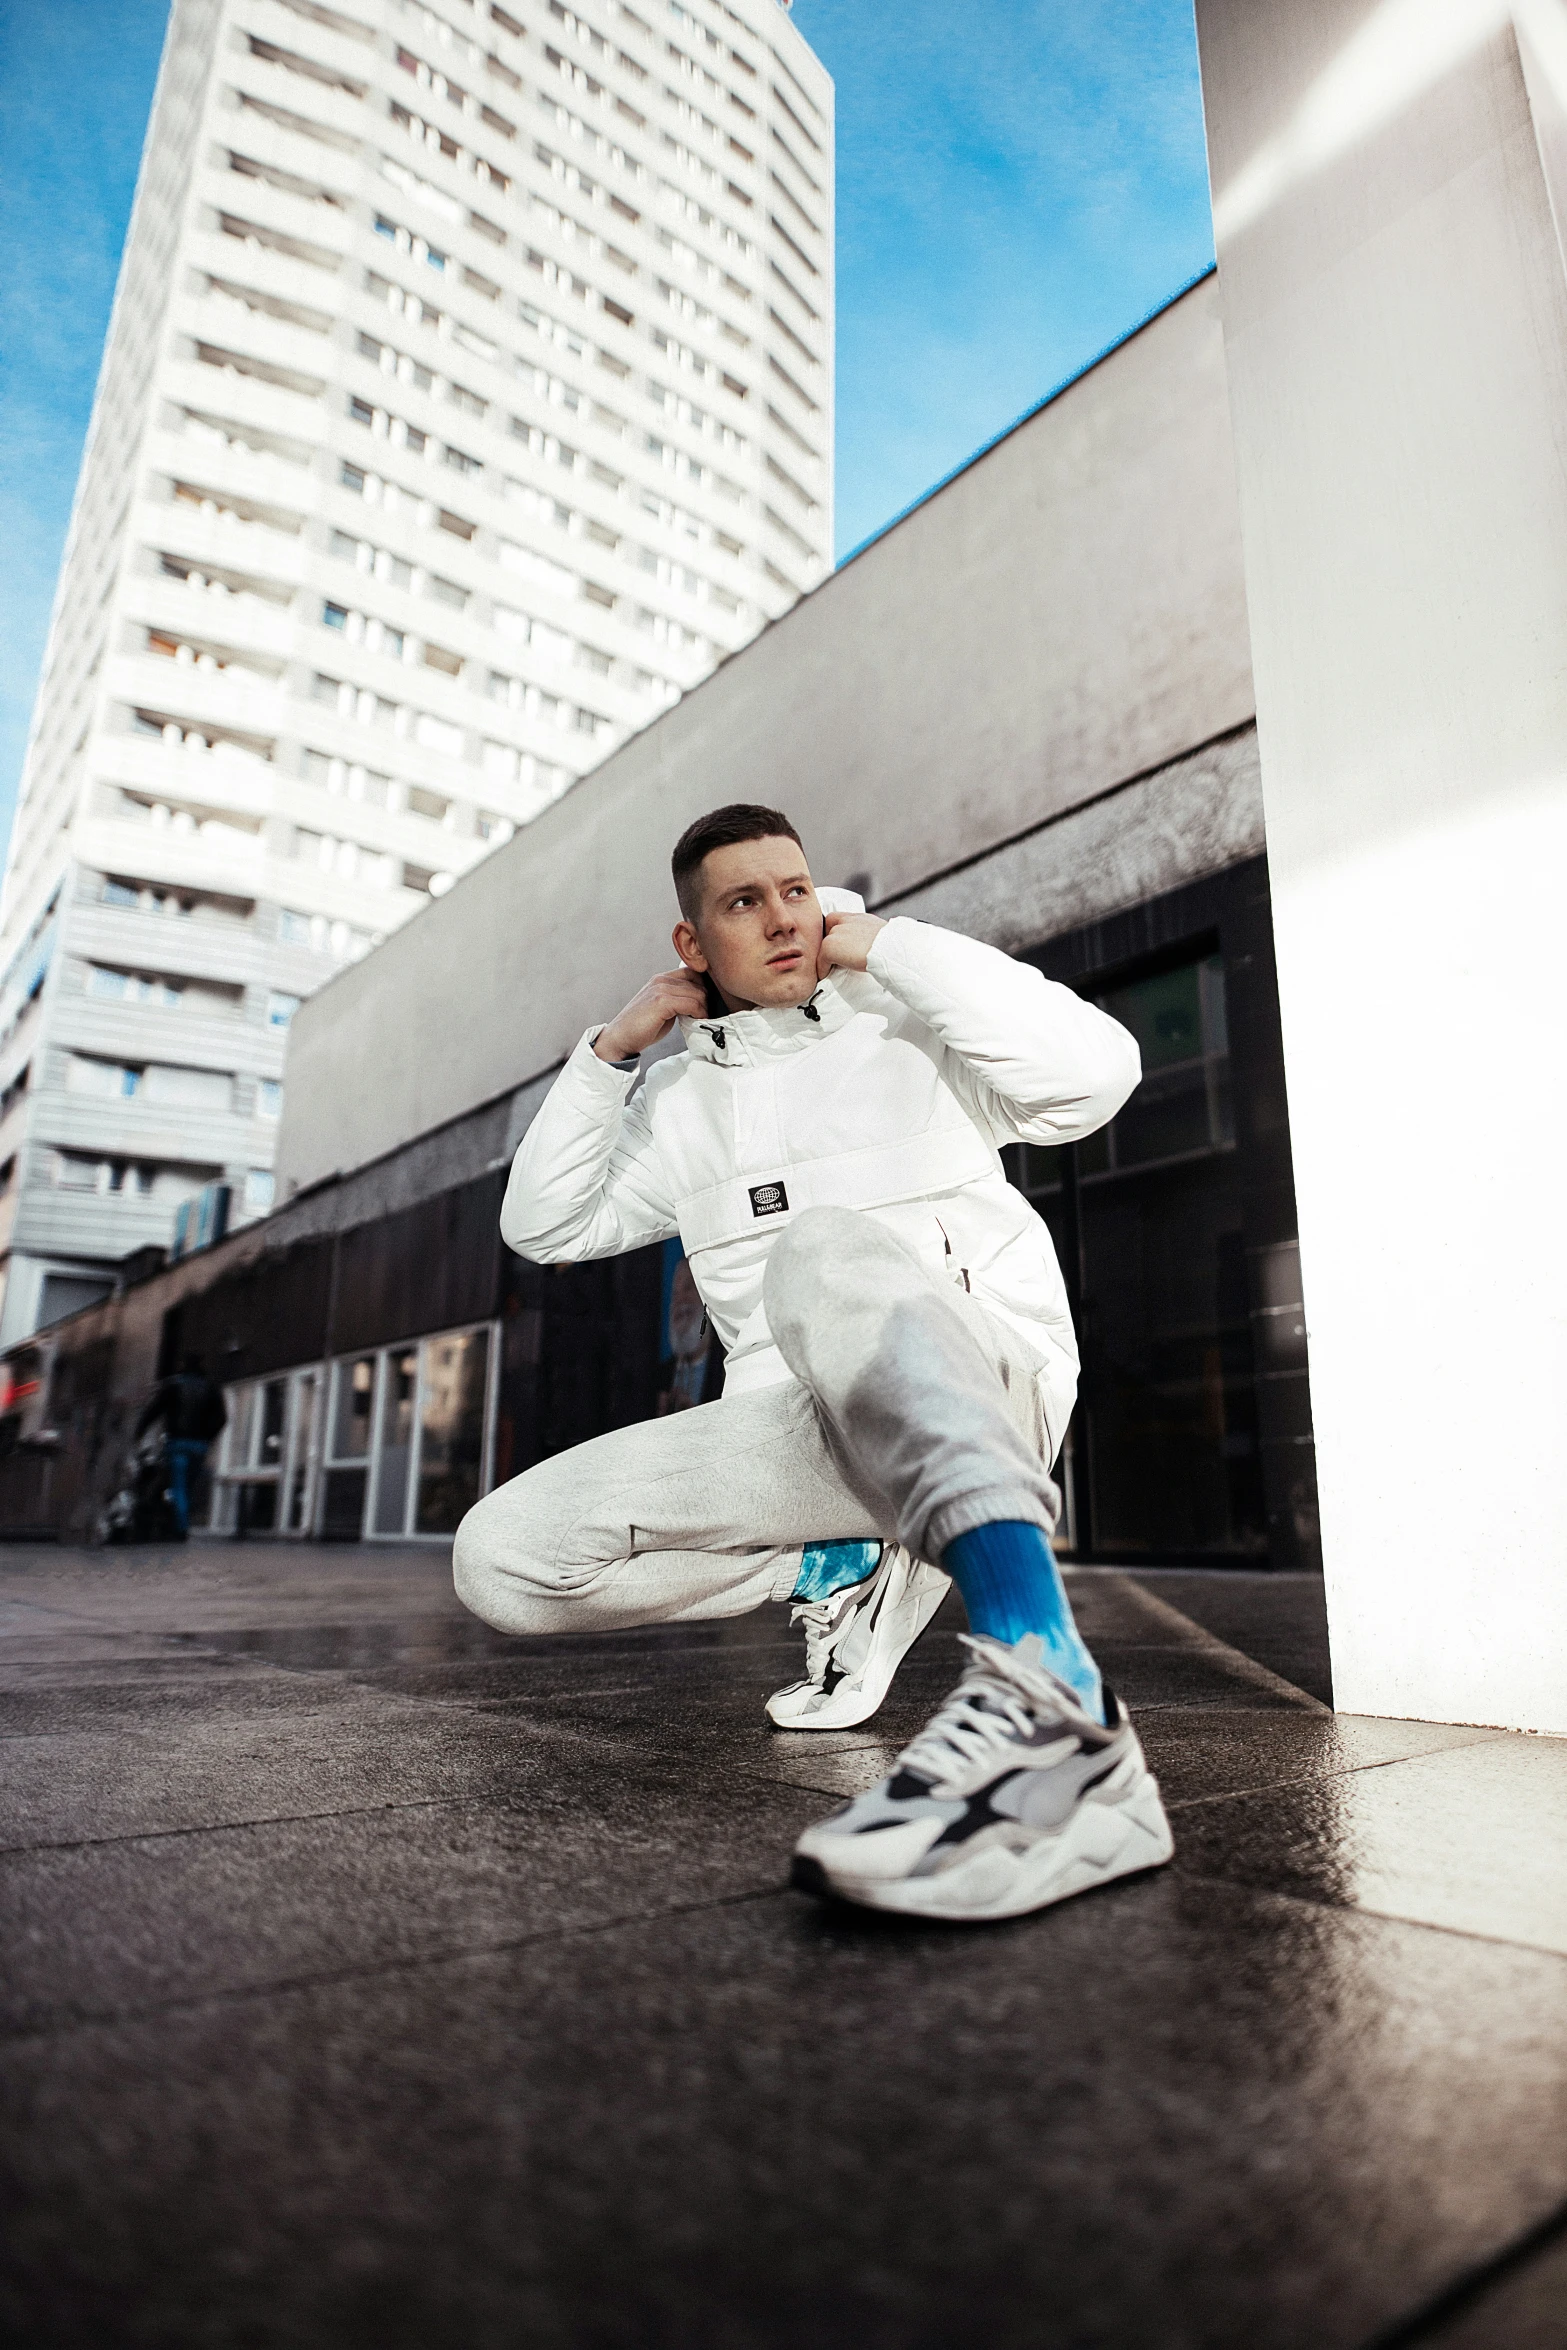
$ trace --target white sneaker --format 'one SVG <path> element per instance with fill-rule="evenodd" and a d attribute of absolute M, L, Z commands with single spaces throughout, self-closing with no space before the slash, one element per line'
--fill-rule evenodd
<path fill-rule="evenodd" d="M 796 1847 L 792 1881 L 800 1888 L 891 1911 L 957 1921 L 1000 1919 L 1020 1915 L 1172 1858 L 1173 1842 L 1156 1783 L 1122 1706 L 1107 1690 L 1108 1727 L 1092 1720 L 1071 1691 L 1046 1668 L 1038 1635 L 1028 1634 L 1011 1647 L 988 1637 L 962 1636 L 972 1659 L 953 1694 L 878 1786 L 803 1834 Z"/>
<path fill-rule="evenodd" d="M 774 1725 L 791 1730 L 835 1730 L 861 1725 L 878 1711 L 901 1661 L 934 1616 L 951 1585 L 948 1575 L 894 1543 L 887 1543 L 873 1575 L 822 1600 L 796 1604 L 790 1620 L 804 1623 L 806 1639 L 806 1677 L 774 1693 L 765 1708 Z"/>

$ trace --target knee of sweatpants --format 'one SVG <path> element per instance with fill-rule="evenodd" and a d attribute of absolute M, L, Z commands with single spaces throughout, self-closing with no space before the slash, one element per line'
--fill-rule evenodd
<path fill-rule="evenodd" d="M 501 1487 L 475 1505 L 461 1520 L 453 1543 L 453 1581 L 458 1598 L 470 1611 L 493 1628 L 513 1634 L 549 1633 L 564 1629 L 571 1616 L 570 1603 L 548 1588 L 542 1570 L 529 1545 L 527 1512 L 518 1508 L 514 1487 Z"/>
<path fill-rule="evenodd" d="M 814 1299 L 832 1289 L 835 1268 L 862 1243 L 870 1220 L 859 1211 L 844 1206 L 824 1205 L 800 1210 L 778 1236 L 769 1253 L 764 1279 L 763 1298 L 769 1324 L 776 1337 L 780 1325 L 809 1312 Z"/>
<path fill-rule="evenodd" d="M 904 1243 L 871 1213 L 838 1205 L 823 1205 L 799 1211 L 771 1248 L 764 1280 L 764 1306 L 770 1331 L 791 1370 L 807 1380 L 812 1337 L 840 1322 L 850 1303 L 887 1299 L 917 1262 Z"/>

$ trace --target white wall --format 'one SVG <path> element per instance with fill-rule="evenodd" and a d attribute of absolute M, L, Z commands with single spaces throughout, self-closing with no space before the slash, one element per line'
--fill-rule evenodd
<path fill-rule="evenodd" d="M 1297 0 L 1287 9 L 1197 0 L 1241 506 L 1308 1323 L 1336 1699 L 1346 1710 L 1567 1731 L 1567 1284 L 1564 1280 L 1561 953 L 1567 815 L 1567 292 L 1511 22 L 1485 0 Z M 1556 6 L 1528 11 L 1550 33 Z"/>
<path fill-rule="evenodd" d="M 738 797 L 781 804 L 800 826 L 823 879 L 868 870 L 881 897 L 914 885 L 1245 723 L 1253 705 L 1216 290 L 1210 279 L 1183 298 L 792 611 L 377 952 L 332 982 L 296 1018 L 289 1049 L 279 1191 L 364 1162 L 548 1068 L 671 956 L 669 849 L 700 811 Z"/>

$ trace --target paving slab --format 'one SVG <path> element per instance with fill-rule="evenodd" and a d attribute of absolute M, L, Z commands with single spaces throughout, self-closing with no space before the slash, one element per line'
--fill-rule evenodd
<path fill-rule="evenodd" d="M 798 1827 L 880 1775 L 957 1675 L 962 1612 L 950 1601 L 872 1725 L 818 1739 L 771 1730 L 761 1704 L 799 1662 L 785 1613 L 597 1638 L 506 1642 L 462 1613 L 441 1552 L 249 1544 L 129 1556 L 0 1550 L 0 1856 L 0 2328 L 22 2350 L 514 2350 L 945 2350 L 954 2339 L 1059 2350 L 1563 2350 L 1559 2217 L 1567 2208 L 1566 1742 L 1331 1714 L 1318 1594 L 1285 1577 L 1272 1620 L 1266 1579 L 1075 1570 L 1073 1600 L 1110 1678 L 1132 1701 L 1177 1830 L 1175 1868 L 1004 1927 L 944 1930 L 815 1904 L 783 1882 Z"/>
<path fill-rule="evenodd" d="M 11 2259 L 20 2315 L 60 2339 L 351 2344 L 942 2344 L 976 2331 L 997 2345 L 1348 2350 L 1560 2197 L 1567 2184 L 1567 1968 L 1540 1954 L 1168 1875 L 984 1936 L 887 1929 L 783 1893 L 478 1956 L 196 2007 L 11 2047 L 3 2065 L 14 2123 Z"/>

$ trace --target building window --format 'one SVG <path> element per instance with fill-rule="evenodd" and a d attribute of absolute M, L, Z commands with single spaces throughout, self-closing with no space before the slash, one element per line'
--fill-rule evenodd
<path fill-rule="evenodd" d="M 115 1001 L 130 1001 L 154 1005 L 164 1008 L 179 1008 L 184 1000 L 184 984 L 94 965 L 88 972 L 87 993 L 93 998 Z"/>
<path fill-rule="evenodd" d="M 1098 997 L 1101 1007 L 1131 1031 L 1141 1051 L 1144 1077 L 1129 1105 L 1105 1128 L 1079 1146 L 1079 1169 L 1084 1178 L 1227 1148 L 1235 1142 L 1222 957 L 1213 954 Z"/>
<path fill-rule="evenodd" d="M 302 998 L 279 991 L 272 991 L 268 998 L 267 1020 L 269 1027 L 287 1029 L 299 1008 Z"/>
<path fill-rule="evenodd" d="M 346 608 L 334 603 L 328 602 L 323 605 L 322 622 L 329 627 L 345 631 L 348 623 L 348 612 Z"/>
<path fill-rule="evenodd" d="M 133 1098 L 141 1087 L 143 1071 L 139 1068 L 122 1065 L 92 1056 L 72 1055 L 67 1063 L 66 1082 L 68 1091 L 101 1099 Z"/>
<path fill-rule="evenodd" d="M 270 1170 L 251 1168 L 246 1173 L 244 1188 L 244 1205 L 247 1212 L 260 1213 L 268 1210 L 273 1206 L 275 1192 L 274 1177 Z"/>
<path fill-rule="evenodd" d="M 283 1088 L 279 1080 L 262 1078 L 257 1082 L 256 1103 L 257 1115 L 274 1121 L 281 1116 Z"/>

